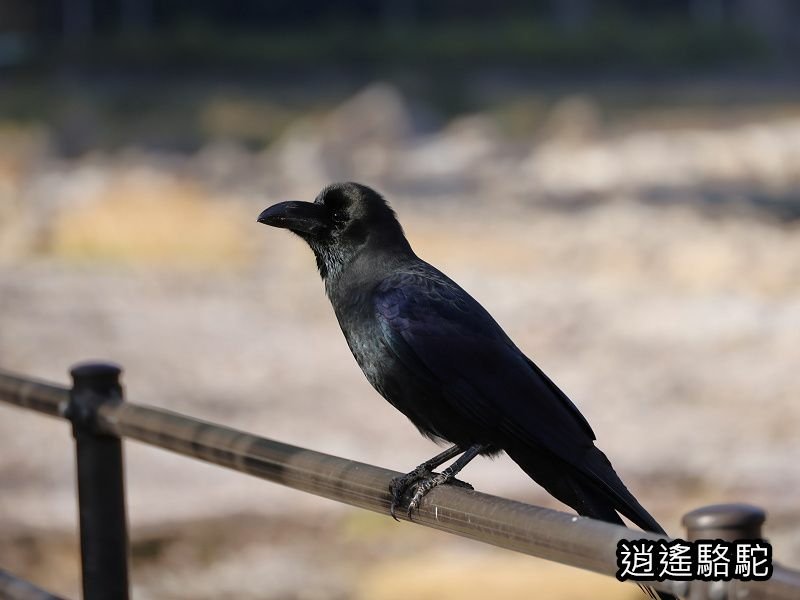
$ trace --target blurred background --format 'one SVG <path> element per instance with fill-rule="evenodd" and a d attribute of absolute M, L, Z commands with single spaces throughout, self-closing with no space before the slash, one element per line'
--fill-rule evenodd
<path fill-rule="evenodd" d="M 704 503 L 751 502 L 768 509 L 767 532 L 779 560 L 800 567 L 800 382 L 800 71 L 800 5 L 790 0 L 567 0 L 563 1 L 285 0 L 1 0 L 0 5 L 0 367 L 65 383 L 70 364 L 92 357 L 122 363 L 129 398 L 318 450 L 405 471 L 437 452 L 365 382 L 339 331 L 307 247 L 297 238 L 254 222 L 261 209 L 281 199 L 311 199 L 331 181 L 352 179 L 374 186 L 391 200 L 416 251 L 456 279 L 488 308 L 515 340 L 583 410 L 624 481 L 672 535 L 681 535 L 680 515 Z M 126 447 L 134 597 L 282 599 L 511 598 L 636 598 L 637 588 L 433 532 L 130 443 Z M 0 405 L 0 566 L 72 598 L 80 594 L 71 436 L 65 424 Z M 473 462 L 463 476 L 481 490 L 565 510 L 505 458 Z"/>

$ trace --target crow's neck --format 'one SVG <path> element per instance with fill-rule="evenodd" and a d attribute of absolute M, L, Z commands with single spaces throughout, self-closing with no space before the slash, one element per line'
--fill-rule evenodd
<path fill-rule="evenodd" d="M 327 296 L 332 297 L 352 287 L 368 286 L 370 282 L 381 280 L 403 263 L 416 257 L 407 241 L 403 238 L 402 243 L 375 247 L 370 244 L 366 244 L 356 247 L 324 246 L 312 246 L 319 271 L 325 285 Z"/>
<path fill-rule="evenodd" d="M 338 280 L 341 275 L 359 251 L 357 249 L 326 245 L 312 245 L 312 249 L 314 253 L 318 270 L 323 281 L 327 284 L 331 281 Z"/>

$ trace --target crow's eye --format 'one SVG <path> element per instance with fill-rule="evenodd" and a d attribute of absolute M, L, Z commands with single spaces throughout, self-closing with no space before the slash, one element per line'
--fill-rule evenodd
<path fill-rule="evenodd" d="M 332 218 L 334 222 L 339 223 L 344 223 L 347 219 L 347 215 L 346 211 L 340 209 L 336 210 L 332 213 Z"/>

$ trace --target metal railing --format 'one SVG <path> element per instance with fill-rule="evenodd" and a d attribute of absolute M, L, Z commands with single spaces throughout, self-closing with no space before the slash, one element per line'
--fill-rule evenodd
<path fill-rule="evenodd" d="M 351 505 L 389 515 L 389 482 L 398 472 L 297 447 L 161 409 L 124 401 L 118 366 L 101 363 L 85 363 L 72 368 L 73 386 L 68 388 L 0 371 L 0 401 L 71 421 L 76 444 L 77 469 L 83 588 L 85 600 L 128 599 L 128 543 L 123 479 L 122 438 L 128 438 Z M 447 485 L 432 489 L 412 518 L 415 523 L 545 559 L 615 577 L 618 570 L 616 551 L 620 539 L 661 540 L 662 536 Z M 653 581 L 646 584 L 659 590 L 694 599 L 800 599 L 800 572 L 775 564 L 771 579 L 758 582 Z M 696 510 L 684 517 L 688 539 L 738 539 L 760 537 L 764 514 L 761 509 L 745 505 L 719 505 Z"/>

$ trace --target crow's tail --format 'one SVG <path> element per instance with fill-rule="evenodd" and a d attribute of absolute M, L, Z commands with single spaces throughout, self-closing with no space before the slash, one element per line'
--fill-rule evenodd
<path fill-rule="evenodd" d="M 557 457 L 526 449 L 506 448 L 507 454 L 533 479 L 559 500 L 570 506 L 582 515 L 617 524 L 624 524 L 618 513 L 626 517 L 645 531 L 664 534 L 664 530 L 658 523 L 641 505 L 625 486 L 602 451 L 592 446 L 577 466 Z"/>
<path fill-rule="evenodd" d="M 602 451 L 593 446 L 579 468 L 555 457 L 544 457 L 539 453 L 526 450 L 506 449 L 507 454 L 533 479 L 559 500 L 570 506 L 581 515 L 616 524 L 625 525 L 619 514 L 622 514 L 643 530 L 661 534 L 666 533 L 655 519 L 647 512 L 625 486 Z M 662 600 L 675 600 L 675 596 L 643 587 L 641 588 L 652 597 Z"/>

